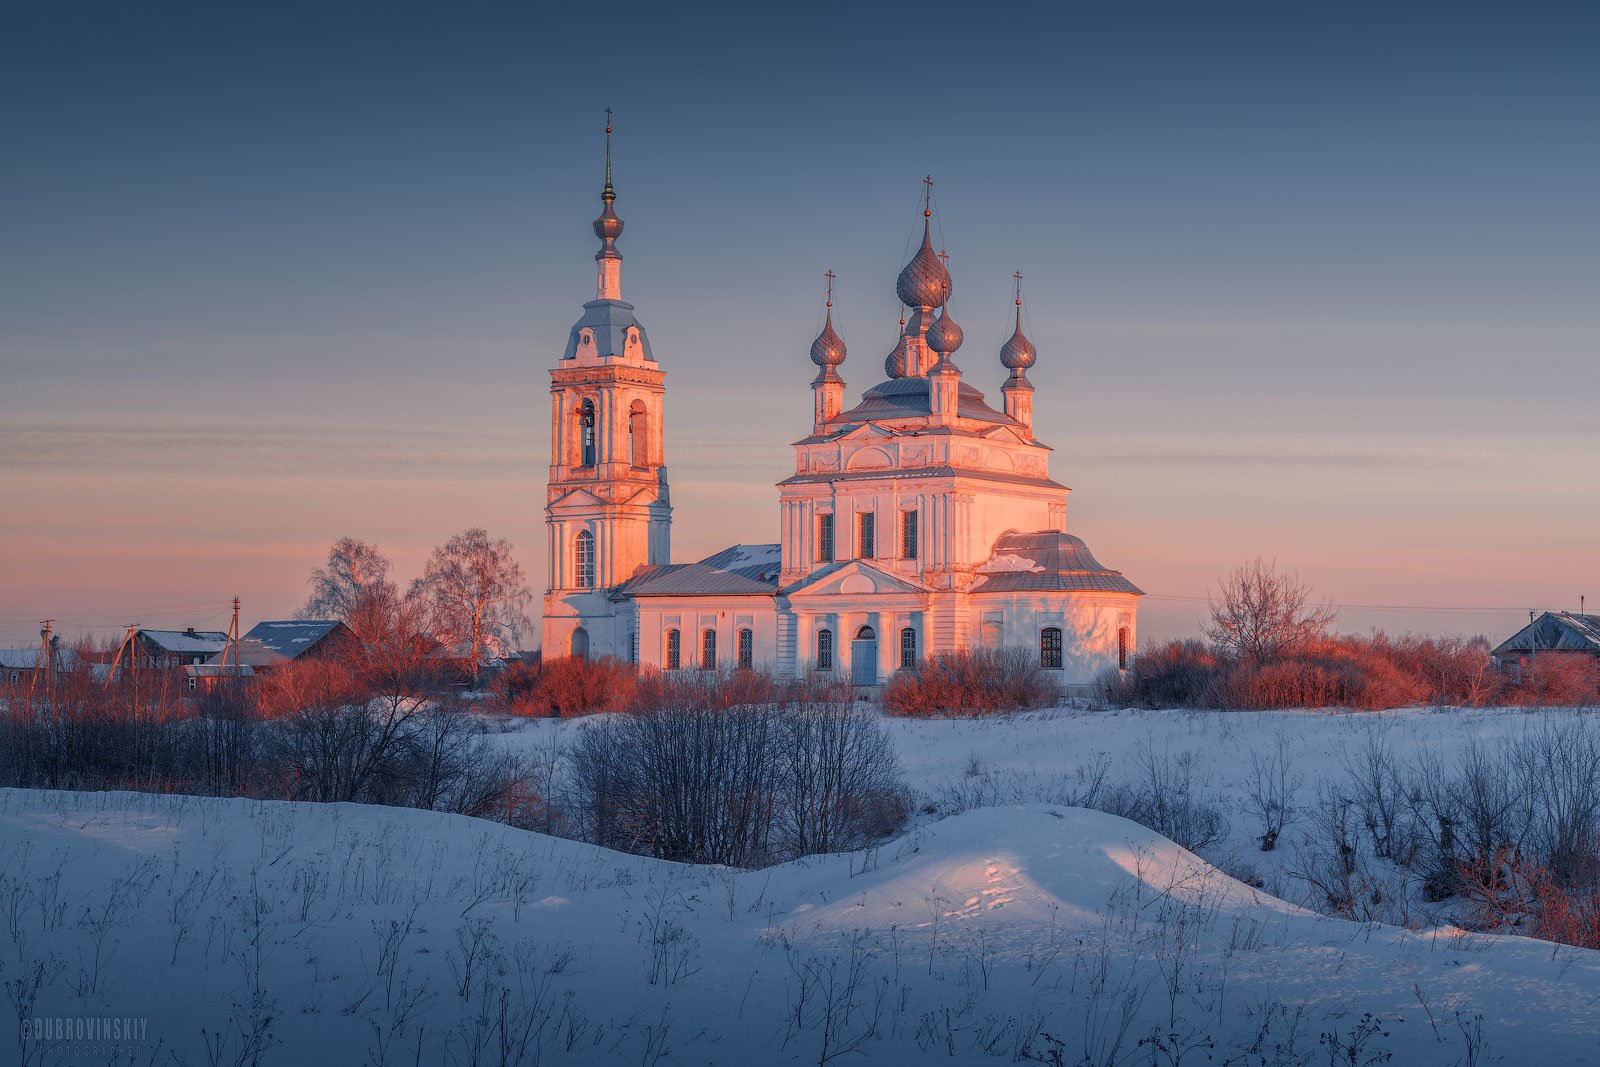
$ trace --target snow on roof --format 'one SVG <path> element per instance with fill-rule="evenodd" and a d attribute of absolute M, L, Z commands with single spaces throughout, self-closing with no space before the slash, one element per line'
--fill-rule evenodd
<path fill-rule="evenodd" d="M 0 648 L 0 668 L 9 670 L 34 669 L 39 665 L 39 657 L 40 651 L 39 647 L 19 648 Z M 73 669 L 78 663 L 76 654 L 70 649 L 57 648 L 55 657 L 57 671 Z"/>
<path fill-rule="evenodd" d="M 343 629 L 343 624 L 335 620 L 288 620 L 284 621 L 266 621 L 256 624 L 240 641 L 238 647 L 239 662 L 253 666 L 268 666 L 294 659 L 316 645 L 336 629 Z M 209 662 L 218 663 L 223 652 L 218 652 Z"/>
<path fill-rule="evenodd" d="M 144 640 L 167 652 L 180 653 L 214 653 L 222 650 L 227 645 L 228 633 L 217 631 L 175 631 L 142 629 L 138 632 Z"/>
<path fill-rule="evenodd" d="M 1059 531 L 1038 531 L 1027 533 L 1008 533 L 1001 536 L 990 559 L 977 569 L 982 576 L 972 588 L 973 593 L 1049 591 L 1063 592 L 1092 591 L 1143 594 L 1141 590 L 1118 572 L 1105 567 L 1091 553 L 1082 539 Z"/>
<path fill-rule="evenodd" d="M 775 594 L 781 561 L 781 546 L 777 544 L 738 544 L 692 564 L 659 566 L 646 569 L 618 589 L 616 596 L 770 595 Z"/>

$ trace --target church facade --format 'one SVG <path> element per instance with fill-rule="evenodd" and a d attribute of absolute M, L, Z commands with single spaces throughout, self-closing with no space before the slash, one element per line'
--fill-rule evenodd
<path fill-rule="evenodd" d="M 755 666 L 788 678 L 810 671 L 836 672 L 868 688 L 936 653 L 968 648 L 1025 648 L 1070 691 L 1089 685 L 1106 669 L 1125 667 L 1135 645 L 1139 589 L 1120 573 L 1102 566 L 1067 526 L 1067 487 L 1049 477 L 1049 447 L 1033 437 L 1033 387 L 1026 376 L 1038 353 L 1023 332 L 1019 277 L 1013 333 L 997 354 L 1007 375 L 996 411 L 953 361 L 965 340 L 949 306 L 954 283 L 931 243 L 926 202 L 922 243 L 895 283 L 905 311 L 898 342 L 884 363 L 885 378 L 847 409 L 841 368 L 848 351 L 832 322 L 831 276 L 824 328 L 811 346 L 813 407 L 809 431 L 795 443 L 795 470 L 778 484 L 778 541 L 736 545 L 695 563 L 670 562 L 671 509 L 664 446 L 665 378 L 632 305 L 621 300 L 619 239 L 624 225 L 614 210 L 608 129 L 595 299 L 587 303 L 551 376 L 553 450 L 546 507 L 550 574 L 542 627 L 542 655 L 605 656 L 668 670 Z"/>

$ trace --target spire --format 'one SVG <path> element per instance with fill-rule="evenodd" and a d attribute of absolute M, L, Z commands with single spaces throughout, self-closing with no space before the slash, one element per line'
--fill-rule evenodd
<path fill-rule="evenodd" d="M 601 248 L 595 257 L 599 264 L 597 279 L 597 299 L 620 301 L 620 262 L 622 257 L 616 246 L 616 239 L 623 233 L 624 224 L 612 208 L 617 195 L 612 184 L 611 163 L 612 108 L 607 107 L 605 166 L 605 179 L 602 194 L 603 210 L 593 223 L 593 231 L 601 241 Z"/>

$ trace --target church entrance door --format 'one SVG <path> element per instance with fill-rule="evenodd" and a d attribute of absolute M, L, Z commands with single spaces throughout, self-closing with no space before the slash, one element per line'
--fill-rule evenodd
<path fill-rule="evenodd" d="M 877 679 L 877 661 L 878 655 L 875 631 L 869 626 L 863 626 L 856 633 L 851 645 L 851 682 L 855 685 L 875 686 Z"/>

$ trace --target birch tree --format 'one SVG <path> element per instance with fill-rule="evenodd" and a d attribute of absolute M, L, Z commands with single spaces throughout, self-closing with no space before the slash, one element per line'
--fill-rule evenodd
<path fill-rule="evenodd" d="M 413 591 L 427 605 L 434 637 L 456 654 L 470 655 L 473 687 L 478 687 L 481 667 L 491 646 L 516 647 L 522 630 L 530 625 L 525 609 L 532 596 L 508 540 L 491 540 L 485 530 L 473 527 L 451 538 L 446 544 L 435 548 Z"/>
<path fill-rule="evenodd" d="M 389 576 L 391 563 L 374 544 L 356 538 L 342 537 L 330 547 L 326 566 L 315 568 L 309 580 L 311 592 L 306 604 L 298 611 L 298 618 L 310 620 L 334 619 L 343 622 L 359 636 L 385 622 L 398 601 L 397 587 Z"/>

